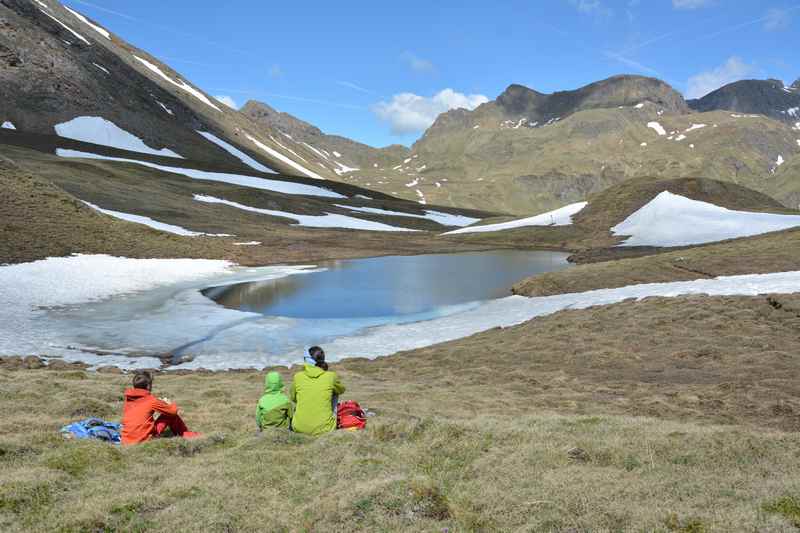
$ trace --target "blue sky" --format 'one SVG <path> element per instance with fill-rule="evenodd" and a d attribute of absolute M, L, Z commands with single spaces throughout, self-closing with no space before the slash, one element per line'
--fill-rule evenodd
<path fill-rule="evenodd" d="M 436 1 L 370 2 L 359 0 L 343 2 L 238 0 L 231 2 L 200 0 L 63 0 L 65 4 L 93 18 L 133 44 L 150 52 L 212 95 L 227 96 L 240 106 L 249 99 L 260 100 L 319 126 L 325 132 L 343 135 L 376 146 L 413 143 L 437 113 L 453 106 L 472 107 L 499 94 L 513 82 L 544 92 L 571 89 L 620 73 L 651 75 L 664 79 L 680 91 L 695 96 L 739 78 L 778 78 L 790 83 L 800 77 L 800 3 L 796 0 L 642 0 Z"/>

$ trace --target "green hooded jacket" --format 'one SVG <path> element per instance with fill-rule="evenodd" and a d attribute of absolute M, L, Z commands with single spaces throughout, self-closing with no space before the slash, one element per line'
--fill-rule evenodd
<path fill-rule="evenodd" d="M 256 420 L 259 428 L 274 427 L 289 428 L 291 424 L 293 413 L 292 405 L 287 396 L 282 392 L 284 385 L 281 375 L 277 372 L 272 371 L 267 374 L 265 378 L 265 390 L 257 405 L 256 414 Z"/>
<path fill-rule="evenodd" d="M 334 394 L 339 395 L 345 393 L 345 388 L 339 380 L 335 372 L 327 371 L 313 365 L 305 364 L 303 371 L 295 374 L 289 395 L 296 406 L 292 427 L 294 431 L 314 435 L 320 435 L 335 430 L 337 426 L 336 418 L 332 406 L 332 398 Z"/>

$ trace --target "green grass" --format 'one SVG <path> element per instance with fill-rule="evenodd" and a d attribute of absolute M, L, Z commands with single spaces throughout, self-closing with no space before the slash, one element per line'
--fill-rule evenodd
<path fill-rule="evenodd" d="M 667 531 L 697 532 L 742 530 L 781 531 L 800 521 L 800 505 L 792 496 L 775 500 L 775 494 L 796 494 L 800 487 L 795 476 L 800 435 L 747 427 L 699 425 L 695 423 L 606 415 L 556 415 L 546 411 L 517 415 L 472 416 L 446 408 L 428 413 L 393 411 L 365 379 L 342 370 L 354 396 L 384 414 L 371 418 L 365 432 L 336 432 L 316 439 L 276 429 L 259 434 L 253 431 L 252 408 L 260 392 L 259 374 L 244 373 L 156 377 L 156 390 L 169 392 L 180 404 L 220 387 L 231 392 L 221 403 L 206 399 L 186 414 L 187 423 L 207 436 L 197 440 L 163 439 L 126 449 L 95 442 L 62 440 L 56 432 L 86 395 L 113 396 L 125 386 L 126 377 L 86 373 L 86 380 L 74 380 L 55 371 L 0 371 L 0 386 L 12 393 L 23 389 L 47 397 L 46 403 L 21 403 L 14 394 L 0 396 L 0 406 L 8 415 L 0 424 L 0 528 L 4 531 L 441 531 Z M 18 431 L 22 421 L 29 421 L 25 431 Z"/>

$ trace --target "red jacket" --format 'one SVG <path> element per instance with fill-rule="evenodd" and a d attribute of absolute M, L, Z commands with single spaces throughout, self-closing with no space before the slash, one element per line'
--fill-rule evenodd
<path fill-rule="evenodd" d="M 123 445 L 142 443 L 148 440 L 155 434 L 155 422 L 153 415 L 157 412 L 167 415 L 178 415 L 178 406 L 173 403 L 167 403 L 155 397 L 148 391 L 144 389 L 130 388 L 125 391 L 123 411 L 121 436 Z"/>

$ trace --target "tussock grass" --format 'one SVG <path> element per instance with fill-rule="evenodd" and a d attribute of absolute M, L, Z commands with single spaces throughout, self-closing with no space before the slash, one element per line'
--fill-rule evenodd
<path fill-rule="evenodd" d="M 71 373 L 43 370 L 0 371 L 0 407 L 5 414 L 0 423 L 0 524 L 2 531 L 377 531 L 728 531 L 735 530 L 786 531 L 799 521 L 800 483 L 795 476 L 800 435 L 748 426 L 718 426 L 650 418 L 604 415 L 559 415 L 543 409 L 522 414 L 484 413 L 471 417 L 468 396 L 460 408 L 424 404 L 401 382 L 384 384 L 400 396 L 408 395 L 410 411 L 385 397 L 370 378 L 344 368 L 339 369 L 353 396 L 380 413 L 363 432 L 337 432 L 316 439 L 279 430 L 255 433 L 252 412 L 261 388 L 259 373 L 157 375 L 156 392 L 170 395 L 183 406 L 195 400 L 184 416 L 191 427 L 207 435 L 199 440 L 163 439 L 123 450 L 99 442 L 65 441 L 56 433 L 90 397 L 118 413 L 127 376 L 88 373 L 78 381 Z M 205 398 L 209 390 L 227 390 L 225 398 Z"/>

